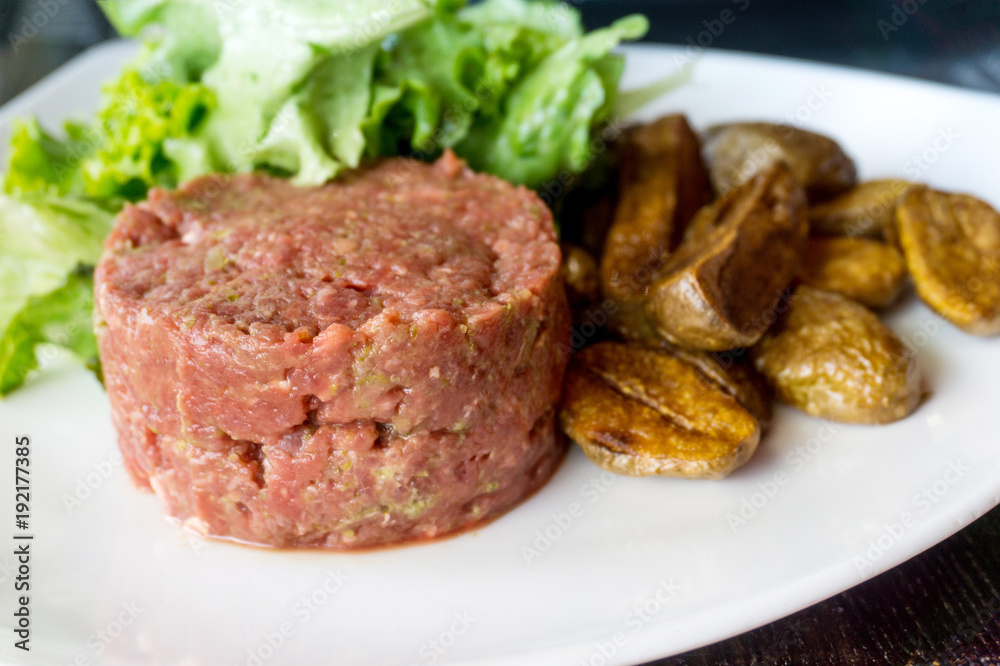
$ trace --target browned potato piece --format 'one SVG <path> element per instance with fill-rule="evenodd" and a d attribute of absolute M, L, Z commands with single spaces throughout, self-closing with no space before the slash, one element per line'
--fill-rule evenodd
<path fill-rule="evenodd" d="M 753 345 L 774 320 L 773 309 L 799 268 L 800 255 L 807 236 L 805 198 L 801 187 L 785 165 L 776 163 L 700 212 L 690 226 L 683 243 L 668 265 L 665 276 L 650 290 L 647 313 L 658 333 L 669 341 L 686 348 L 722 351 Z"/>
<path fill-rule="evenodd" d="M 815 237 L 809 239 L 802 258 L 802 266 L 799 273 L 800 281 L 813 287 L 839 293 L 866 306 L 877 309 L 888 307 L 897 301 L 905 284 L 907 273 L 906 265 L 900 252 L 887 244 L 870 239 L 842 237 Z"/>
<path fill-rule="evenodd" d="M 694 368 L 670 354 L 634 345 L 605 342 L 586 348 L 575 355 L 568 372 L 559 413 L 563 429 L 597 465 L 612 472 L 637 476 L 654 475 L 717 479 L 724 477 L 748 460 L 759 443 L 761 432 L 756 419 L 733 398 Z"/>
<path fill-rule="evenodd" d="M 618 202 L 600 261 L 601 286 L 605 295 L 622 303 L 641 301 L 663 267 L 665 258 L 676 247 L 686 224 L 702 206 L 711 201 L 711 188 L 702 162 L 699 141 L 683 115 L 669 115 L 649 124 L 632 128 L 624 138 L 620 156 Z"/>
<path fill-rule="evenodd" d="M 857 237 L 865 237 L 875 239 L 885 238 L 886 229 L 891 229 L 895 214 L 896 202 L 912 184 L 904 180 L 887 179 L 864 182 L 833 199 L 812 206 L 809 210 L 810 229 L 812 234 Z"/>
<path fill-rule="evenodd" d="M 735 398 L 758 419 L 764 433 L 770 428 L 772 417 L 772 399 L 769 388 L 753 367 L 746 350 L 724 353 L 722 359 L 712 352 L 685 350 L 668 342 L 658 335 L 648 319 L 642 306 L 629 304 L 620 308 L 609 318 L 609 325 L 614 334 L 622 340 L 669 353 L 698 369 L 705 376 L 713 381 L 729 394 Z"/>
<path fill-rule="evenodd" d="M 669 351 L 683 361 L 694 367 L 734 398 L 759 421 L 763 435 L 770 429 L 773 415 L 771 391 L 762 377 L 753 366 L 747 350 L 740 350 L 740 356 L 724 354 L 722 359 L 719 354 L 701 351 L 686 350 L 675 347 L 660 347 L 665 351 Z"/>
<path fill-rule="evenodd" d="M 725 124 L 711 127 L 703 134 L 704 154 L 714 188 L 720 195 L 748 181 L 760 170 L 778 161 L 784 161 L 805 188 L 810 201 L 822 201 L 853 187 L 857 179 L 857 170 L 853 161 L 836 142 L 827 137 L 791 126 L 759 122 Z"/>
<path fill-rule="evenodd" d="M 562 274 L 570 305 L 575 307 L 584 306 L 599 300 L 600 294 L 598 272 L 596 261 L 585 249 L 564 242 L 561 246 L 563 260 L 562 265 Z"/>
<path fill-rule="evenodd" d="M 1000 214 L 988 204 L 969 195 L 943 193 L 921 186 L 911 189 L 900 201 L 897 208 L 897 229 L 901 246 L 918 294 L 931 308 L 966 332 L 977 335 L 990 336 L 1000 334 Z"/>
<path fill-rule="evenodd" d="M 921 401 L 920 379 L 915 357 L 899 338 L 870 311 L 838 294 L 800 285 L 791 297 L 789 310 L 751 351 L 757 368 L 770 383 L 779 399 L 812 415 L 842 422 L 876 424 L 893 422 L 910 414 Z"/>

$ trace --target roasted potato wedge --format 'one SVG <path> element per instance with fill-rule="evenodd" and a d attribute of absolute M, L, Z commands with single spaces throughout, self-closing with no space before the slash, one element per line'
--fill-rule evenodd
<path fill-rule="evenodd" d="M 609 326 L 615 336 L 622 340 L 669 353 L 699 370 L 705 376 L 713 381 L 729 394 L 735 398 L 757 418 L 764 432 L 769 430 L 773 414 L 771 393 L 760 374 L 754 369 L 747 350 L 742 349 L 720 355 L 709 352 L 683 349 L 668 342 L 658 335 L 648 319 L 642 306 L 629 305 L 618 309 L 609 319 Z"/>
<path fill-rule="evenodd" d="M 922 397 L 919 373 L 914 355 L 895 334 L 870 311 L 838 294 L 800 285 L 791 296 L 788 310 L 770 331 L 751 350 L 756 367 L 771 385 L 779 399 L 812 415 L 842 422 L 876 424 L 893 422 L 910 414 L 918 405 Z"/>
<path fill-rule="evenodd" d="M 810 202 L 818 202 L 844 192 L 857 182 L 857 170 L 853 161 L 835 141 L 825 136 L 790 126 L 759 122 L 721 124 L 710 128 L 702 136 L 704 154 L 713 186 L 719 195 L 747 182 L 759 171 L 778 161 L 784 161 L 804 187 Z"/>
<path fill-rule="evenodd" d="M 895 214 L 896 202 L 912 184 L 906 181 L 893 179 L 866 181 L 828 201 L 816 204 L 809 209 L 810 232 L 815 235 L 823 235 L 857 237 L 884 239 L 887 229 L 891 230 Z"/>
<path fill-rule="evenodd" d="M 800 255 L 807 237 L 805 197 L 798 182 L 786 166 L 780 162 L 771 165 L 751 180 L 700 211 L 691 224 L 681 246 L 668 264 L 664 276 L 650 289 L 647 313 L 657 332 L 666 340 L 685 348 L 721 351 L 753 345 L 774 320 L 773 309 L 799 269 Z"/>
<path fill-rule="evenodd" d="M 879 241 L 862 238 L 840 237 L 814 237 L 809 239 L 803 254 L 799 278 L 801 282 L 815 288 L 839 293 L 868 307 L 878 309 L 888 307 L 897 301 L 905 285 L 907 270 L 901 253 L 893 247 Z"/>
<path fill-rule="evenodd" d="M 601 284 L 604 295 L 623 303 L 641 301 L 662 269 L 665 259 L 678 243 L 688 222 L 701 207 L 711 201 L 711 189 L 701 156 L 699 139 L 682 115 L 669 115 L 649 124 L 631 128 L 623 139 L 619 157 L 618 201 L 600 261 Z"/>
<path fill-rule="evenodd" d="M 920 185 L 908 191 L 897 206 L 896 229 L 906 262 L 918 294 L 932 309 L 964 331 L 975 335 L 992 336 L 1000 334 L 1000 214 L 988 204 L 970 195 L 943 193 Z"/>
<path fill-rule="evenodd" d="M 574 356 L 568 372 L 559 414 L 563 430 L 581 446 L 590 459 L 603 468 L 616 473 L 638 476 L 653 475 L 716 479 L 724 477 L 748 460 L 760 442 L 761 430 L 757 420 L 736 400 L 695 368 L 671 354 L 634 345 L 604 342 L 586 348 Z"/>
<path fill-rule="evenodd" d="M 598 271 L 596 260 L 586 250 L 579 246 L 563 243 L 561 247 L 562 253 L 562 274 L 569 302 L 572 307 L 582 307 L 595 302 L 600 298 L 600 291 Z"/>

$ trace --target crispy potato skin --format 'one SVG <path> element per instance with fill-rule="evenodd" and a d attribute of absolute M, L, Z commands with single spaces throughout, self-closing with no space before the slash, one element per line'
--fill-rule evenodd
<path fill-rule="evenodd" d="M 729 353 L 719 354 L 678 350 L 678 357 L 697 368 L 740 402 L 760 423 L 762 434 L 766 434 L 770 430 L 773 419 L 773 394 L 762 375 L 754 367 L 748 349 L 734 350 L 735 355 Z"/>
<path fill-rule="evenodd" d="M 687 223 L 701 207 L 711 201 L 711 188 L 702 160 L 699 140 L 683 115 L 669 115 L 649 124 L 630 128 L 622 142 L 619 157 L 618 201 L 600 260 L 601 287 L 604 295 L 621 303 L 640 302 L 662 269 L 666 258 L 675 248 Z"/>
<path fill-rule="evenodd" d="M 918 295 L 933 309 L 965 332 L 981 336 L 994 336 L 1000 334 L 1000 214 L 988 204 L 972 196 L 939 192 L 923 186 L 917 186 L 908 191 L 897 206 L 896 233 Z"/>
<path fill-rule="evenodd" d="M 893 332 L 866 308 L 837 294 L 800 285 L 792 295 L 787 312 L 751 351 L 756 367 L 771 385 L 779 399 L 814 416 L 850 423 L 883 424 L 898 420 L 910 414 L 922 399 L 919 373 L 914 355 Z"/>
<path fill-rule="evenodd" d="M 684 349 L 665 340 L 657 334 L 641 306 L 628 306 L 619 309 L 609 319 L 609 327 L 619 339 L 671 354 L 695 368 L 718 385 L 726 392 L 735 398 L 757 418 L 764 433 L 768 431 L 773 418 L 772 397 L 769 387 L 753 366 L 748 350 L 740 349 L 719 353 Z"/>
<path fill-rule="evenodd" d="M 778 161 L 785 162 L 805 188 L 810 201 L 821 201 L 837 195 L 852 187 L 857 182 L 857 169 L 853 161 L 835 141 L 825 136 L 790 126 L 759 122 L 742 122 L 714 126 L 702 133 L 703 151 L 714 190 L 720 195 L 747 182 L 759 171 Z"/>
<path fill-rule="evenodd" d="M 660 335 L 677 346 L 712 351 L 725 351 L 754 344 L 773 321 L 773 309 L 798 271 L 801 253 L 807 237 L 806 204 L 802 188 L 787 167 L 779 161 L 759 173 L 751 180 L 700 211 L 689 227 L 682 244 L 667 266 L 666 273 L 651 289 L 646 307 L 649 318 Z"/>
<path fill-rule="evenodd" d="M 567 375 L 559 416 L 564 431 L 577 442 L 595 463 L 612 472 L 637 476 L 654 475 L 720 479 L 747 461 L 758 445 L 761 434 L 760 424 L 740 403 L 692 366 L 673 355 L 635 345 L 605 342 L 585 348 L 574 357 Z"/>
<path fill-rule="evenodd" d="M 881 242 L 864 238 L 838 237 L 814 237 L 809 239 L 802 257 L 799 279 L 803 283 L 816 288 L 839 293 L 868 307 L 876 309 L 887 308 L 898 300 L 906 283 L 907 269 L 901 253 L 893 247 Z"/>
<path fill-rule="evenodd" d="M 909 181 L 895 179 L 885 179 L 863 182 L 834 198 L 811 206 L 809 210 L 810 232 L 815 235 L 826 235 L 883 239 L 891 231 L 894 220 L 897 200 L 913 185 Z"/>

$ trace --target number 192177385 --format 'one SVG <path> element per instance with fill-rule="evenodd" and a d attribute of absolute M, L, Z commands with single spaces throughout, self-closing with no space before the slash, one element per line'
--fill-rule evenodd
<path fill-rule="evenodd" d="M 14 632 L 16 637 L 14 646 L 25 651 L 30 650 L 30 559 L 31 555 L 30 547 L 33 536 L 28 533 L 30 517 L 30 437 L 20 436 L 15 439 L 15 514 L 14 553 L 17 563 L 17 573 L 14 583 L 15 590 L 18 594 L 14 612 L 15 623 Z"/>

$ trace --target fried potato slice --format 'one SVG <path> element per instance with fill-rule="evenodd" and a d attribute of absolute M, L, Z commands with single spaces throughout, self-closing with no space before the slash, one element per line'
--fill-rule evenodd
<path fill-rule="evenodd" d="M 922 399 L 919 373 L 914 355 L 895 334 L 870 311 L 838 294 L 800 285 L 791 297 L 788 311 L 751 351 L 756 367 L 771 385 L 777 398 L 812 415 L 842 422 L 876 424 L 893 422 L 910 414 Z"/>
<path fill-rule="evenodd" d="M 733 397 L 758 420 L 763 434 L 769 430 L 773 419 L 772 394 L 764 379 L 753 366 L 747 350 L 737 350 L 742 353 L 736 355 L 687 350 L 675 347 L 670 351 L 679 359 L 694 367 L 706 377 L 713 381 L 728 394 Z M 660 347 L 666 352 L 667 347 Z"/>
<path fill-rule="evenodd" d="M 683 115 L 668 115 L 649 124 L 631 128 L 623 139 L 619 162 L 618 200 L 600 261 L 601 284 L 604 295 L 623 303 L 641 301 L 662 268 L 666 257 L 673 251 L 682 235 L 686 224 L 702 206 L 711 201 L 711 189 L 702 160 L 699 140 Z"/>
<path fill-rule="evenodd" d="M 896 228 L 903 253 L 918 294 L 932 309 L 964 331 L 975 335 L 992 336 L 1000 334 L 1000 214 L 987 203 L 969 195 L 945 193 L 920 186 L 911 189 L 897 205 Z"/>
<path fill-rule="evenodd" d="M 666 340 L 685 348 L 721 351 L 753 345 L 774 320 L 773 309 L 799 269 L 800 256 L 807 236 L 805 197 L 798 182 L 786 166 L 779 162 L 772 165 L 746 183 L 700 211 L 691 224 L 681 246 L 668 264 L 664 276 L 650 289 L 647 313 L 657 332 Z"/>
<path fill-rule="evenodd" d="M 603 468 L 616 473 L 638 476 L 655 475 L 718 479 L 726 476 L 749 459 L 759 443 L 762 430 L 756 419 L 735 399 L 693 367 L 671 354 L 629 344 L 603 342 L 586 348 L 575 355 L 568 371 L 559 414 L 563 430 L 581 446 L 590 459 Z"/>
<path fill-rule="evenodd" d="M 803 283 L 816 288 L 836 292 L 868 307 L 878 309 L 888 307 L 897 301 L 905 285 L 907 270 L 902 254 L 893 247 L 879 241 L 862 238 L 840 237 L 814 237 L 809 239 L 802 257 L 799 279 Z"/>
<path fill-rule="evenodd" d="M 909 181 L 895 179 L 886 179 L 863 182 L 835 198 L 813 205 L 809 210 L 810 233 L 817 235 L 860 237 L 875 239 L 885 238 L 886 230 L 891 231 L 898 199 L 913 185 Z"/>
<path fill-rule="evenodd" d="M 704 154 L 713 186 L 719 195 L 745 183 L 761 170 L 778 161 L 784 161 L 804 187 L 810 201 L 821 201 L 837 195 L 853 186 L 857 179 L 857 170 L 854 162 L 835 141 L 828 137 L 791 126 L 759 122 L 742 122 L 713 126 L 702 134 Z"/>
<path fill-rule="evenodd" d="M 759 420 L 763 433 L 769 430 L 773 415 L 771 392 L 763 378 L 754 368 L 747 350 L 742 349 L 720 353 L 684 349 L 668 342 L 658 335 L 646 316 L 643 306 L 627 305 L 616 310 L 609 318 L 609 325 L 613 334 L 621 340 L 638 344 L 648 348 L 669 353 L 699 370 L 704 376 L 712 380 L 727 393 L 735 398 Z"/>

